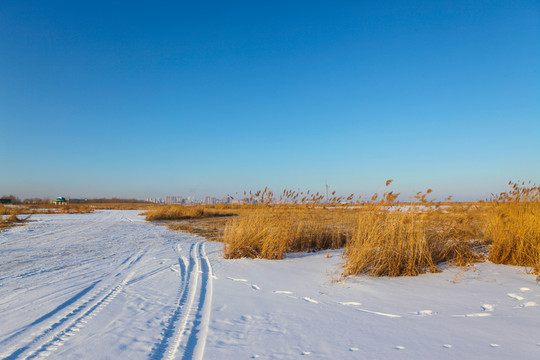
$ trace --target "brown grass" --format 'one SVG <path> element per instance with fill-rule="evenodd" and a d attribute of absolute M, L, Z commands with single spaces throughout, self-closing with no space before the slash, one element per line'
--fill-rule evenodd
<path fill-rule="evenodd" d="M 46 205 L 22 205 L 21 208 L 23 208 L 25 212 L 33 214 L 73 214 L 90 213 L 94 211 L 95 207 L 89 204 L 74 204 L 60 205 L 48 204 Z"/>
<path fill-rule="evenodd" d="M 93 212 L 95 208 L 93 206 L 85 204 L 83 205 L 75 204 L 77 205 L 70 204 L 62 206 L 59 206 L 59 210 L 58 213 L 63 214 L 76 214 L 89 213 Z"/>
<path fill-rule="evenodd" d="M 332 197 L 328 204 L 320 194 L 300 193 L 285 191 L 277 204 L 268 200 L 273 198 L 273 194 L 267 190 L 247 194 L 248 205 L 223 205 L 203 210 L 195 210 L 195 216 L 181 212 L 168 218 L 192 218 L 199 216 L 195 223 L 172 225 L 178 230 L 198 233 L 224 243 L 224 257 L 229 258 L 253 258 L 282 259 L 288 252 L 313 251 L 344 247 L 345 262 L 343 276 L 362 274 L 377 276 L 394 276 L 417 275 L 428 271 L 438 272 L 442 264 L 466 266 L 486 258 L 496 263 L 527 266 L 534 272 L 540 272 L 540 187 L 511 184 L 513 190 L 494 197 L 491 201 L 470 203 L 451 202 L 450 198 L 443 202 L 428 201 L 431 191 L 419 192 L 409 203 L 394 203 L 398 195 L 388 191 L 381 197 L 375 195 L 368 201 L 345 206 L 342 201 L 349 201 L 354 197 Z M 225 209 L 240 216 L 207 225 L 204 211 L 220 212 Z M 174 212 L 167 209 L 166 214 Z"/>
<path fill-rule="evenodd" d="M 19 225 L 27 221 L 30 217 L 30 215 L 25 216 L 27 217 L 22 217 L 23 212 L 24 214 L 24 209 L 20 207 L 7 207 L 0 204 L 0 231 L 12 226 Z"/>
<path fill-rule="evenodd" d="M 351 232 L 351 226 L 354 222 L 354 212 L 341 206 L 342 197 L 334 197 L 330 204 L 322 204 L 323 196 L 318 193 L 284 191 L 277 204 L 273 203 L 274 194 L 266 188 L 262 191 L 245 194 L 250 205 L 239 212 L 240 216 L 228 222 L 225 227 L 223 239 L 224 245 L 224 254 L 226 258 L 239 258 L 244 257 L 274 259 L 282 259 L 285 253 L 339 248 L 344 246 Z"/>
<path fill-rule="evenodd" d="M 89 213 L 98 210 L 146 210 L 156 206 L 153 204 L 138 202 L 131 202 L 109 203 L 108 202 L 100 203 L 85 202 L 83 203 L 69 203 L 66 205 L 57 205 L 49 203 L 45 204 L 25 204 L 20 206 L 24 208 L 30 213 L 51 214 L 62 214 L 85 213 Z"/>
<path fill-rule="evenodd" d="M 391 209 L 384 205 L 370 205 L 358 216 L 358 222 L 354 235 L 347 243 L 344 255 L 346 259 L 343 276 L 362 274 L 377 276 L 413 276 L 428 271 L 437 273 L 439 263 L 453 263 L 459 266 L 464 266 L 482 259 L 481 249 L 483 244 L 480 240 L 481 229 L 463 219 L 472 216 L 462 209 L 452 209 L 431 205 L 425 205 L 420 208 L 413 206 L 406 208 Z"/>
<path fill-rule="evenodd" d="M 199 235 L 204 237 L 211 241 L 223 241 L 223 234 L 226 223 L 231 219 L 227 217 L 208 217 L 206 218 L 197 218 L 175 221 L 171 224 L 167 225 L 170 229 Z"/>
<path fill-rule="evenodd" d="M 288 252 L 311 251 L 340 248 L 345 245 L 350 227 L 345 225 L 346 221 L 350 220 L 350 216 L 339 216 L 337 212 L 325 210 L 316 210 L 292 208 L 281 208 L 268 207 L 255 210 L 232 220 L 226 225 L 223 238 L 225 258 L 255 257 L 270 259 L 282 259 L 284 254 Z"/>
<path fill-rule="evenodd" d="M 148 210 L 145 214 L 147 220 L 153 221 L 158 220 L 177 220 L 212 217 L 231 216 L 235 214 L 230 211 L 219 211 L 212 207 L 202 206 L 180 205 L 164 205 L 160 206 L 157 206 Z"/>
<path fill-rule="evenodd" d="M 470 205 L 454 205 L 429 202 L 426 199 L 431 190 L 424 193 L 418 193 L 413 203 L 405 205 L 393 203 L 399 195 L 387 191 L 379 201 L 375 194 L 370 201 L 352 206 L 342 204 L 342 200 L 351 200 L 354 195 L 346 197 L 333 197 L 327 204 L 319 194 L 304 195 L 293 192 L 284 192 L 288 203 L 281 205 L 272 205 L 263 201 L 257 201 L 260 205 L 226 224 L 224 234 L 224 254 L 226 258 L 253 257 L 281 260 L 286 252 L 313 251 L 345 247 L 345 275 L 361 274 L 397 276 L 404 275 L 415 275 L 427 271 L 437 271 L 437 264 L 448 261 L 462 266 L 483 258 L 479 252 L 481 233 L 478 208 Z M 259 199 L 266 191 L 254 193 Z"/>
<path fill-rule="evenodd" d="M 510 182 L 511 190 L 496 196 L 488 203 L 488 210 L 486 214 L 486 224 L 487 236 L 492 242 L 489 256 L 489 260 L 495 263 L 530 267 L 532 272 L 538 274 L 540 273 L 540 187 L 523 183 L 519 184 Z"/>
<path fill-rule="evenodd" d="M 147 210 L 156 206 L 154 204 L 143 202 L 123 202 L 121 203 L 89 203 L 89 205 L 94 207 L 97 210 Z"/>

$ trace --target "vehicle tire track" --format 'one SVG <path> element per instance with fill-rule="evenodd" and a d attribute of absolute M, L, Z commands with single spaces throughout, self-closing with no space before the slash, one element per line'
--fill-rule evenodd
<path fill-rule="evenodd" d="M 134 267 L 141 259 L 147 251 L 147 249 L 139 251 L 136 255 L 129 256 L 124 262 L 122 262 L 115 272 L 116 274 L 99 281 L 91 285 L 92 289 L 98 283 L 103 281 L 114 280 L 113 285 L 106 285 L 95 294 L 86 300 L 78 301 L 82 297 L 77 294 L 71 299 L 65 302 L 66 307 L 59 307 L 29 325 L 31 326 L 50 318 L 67 307 L 75 303 L 69 312 L 56 320 L 45 328 L 42 332 L 4 358 L 4 360 L 13 360 L 25 355 L 27 360 L 40 356 L 46 356 L 63 344 L 84 327 L 87 322 L 95 316 L 117 296 L 135 273 Z M 118 278 L 127 273 L 119 283 Z M 26 330 L 15 334 L 18 335 Z"/>
<path fill-rule="evenodd" d="M 189 261 L 183 267 L 181 256 L 179 259 L 181 270 L 182 282 L 179 293 L 176 309 L 169 319 L 163 333 L 163 337 L 160 343 L 155 346 L 149 359 L 158 360 L 174 360 L 180 350 L 182 359 L 202 359 L 204 352 L 209 323 L 212 297 L 212 268 L 204 250 L 204 243 L 202 241 L 191 245 Z"/>
<path fill-rule="evenodd" d="M 213 274 L 211 265 L 205 251 L 204 243 L 200 242 L 197 247 L 198 255 L 201 260 L 201 269 L 202 273 L 201 280 L 201 285 L 199 289 L 199 298 L 197 311 L 190 336 L 188 342 L 186 350 L 182 359 L 203 359 L 209 327 L 211 311 L 211 306 L 213 295 Z"/>
<path fill-rule="evenodd" d="M 190 258 L 186 261 L 180 254 L 180 246 L 176 245 L 175 250 L 178 255 L 178 260 L 180 267 L 180 272 L 181 282 L 177 297 L 175 310 L 167 322 L 167 326 L 165 327 L 161 341 L 155 345 L 149 357 L 151 359 L 156 359 L 173 358 L 178 348 L 183 330 L 178 327 L 178 325 L 185 309 L 189 294 L 189 289 L 191 278 L 190 274 L 192 274 L 194 270 L 194 266 L 195 262 L 192 255 L 195 244 L 192 244 L 190 250 Z"/>
<path fill-rule="evenodd" d="M 85 295 L 95 287 L 100 281 L 96 281 L 91 284 L 87 287 L 61 304 L 51 311 L 42 316 L 31 323 L 25 326 L 10 336 L 1 341 L 0 346 L 19 336 L 25 332 L 33 326 L 35 326 L 44 321 L 50 318 L 74 303 Z"/>

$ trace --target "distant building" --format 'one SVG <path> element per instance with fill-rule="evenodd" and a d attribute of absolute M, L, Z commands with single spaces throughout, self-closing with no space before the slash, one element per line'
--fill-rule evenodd
<path fill-rule="evenodd" d="M 0 200 L 0 204 L 11 204 L 13 203 L 13 199 L 11 198 L 1 198 Z"/>
<path fill-rule="evenodd" d="M 65 197 L 57 197 L 55 201 L 55 204 L 58 205 L 66 205 L 67 203 L 67 201 Z"/>

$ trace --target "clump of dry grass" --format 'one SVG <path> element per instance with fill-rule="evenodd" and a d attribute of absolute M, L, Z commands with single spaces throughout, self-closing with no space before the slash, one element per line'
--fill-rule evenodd
<path fill-rule="evenodd" d="M 150 208 L 155 207 L 155 204 L 148 203 L 142 202 L 124 202 L 120 203 L 88 203 L 96 209 L 111 210 L 146 210 Z"/>
<path fill-rule="evenodd" d="M 292 191 L 285 191 L 281 197 L 278 205 L 271 203 L 274 194 L 267 189 L 249 195 L 250 209 L 228 223 L 225 227 L 223 239 L 224 245 L 224 253 L 226 258 L 239 258 L 243 257 L 273 259 L 282 259 L 286 252 L 315 251 L 325 249 L 333 249 L 343 247 L 350 232 L 350 226 L 352 222 L 351 211 L 340 209 L 329 210 L 321 205 L 323 197 L 319 194 L 299 193 Z"/>
<path fill-rule="evenodd" d="M 387 275 L 389 276 L 416 275 L 427 269 L 433 271 L 437 269 L 430 253 L 429 245 L 426 239 L 426 229 L 420 215 L 410 210 L 400 210 L 390 211 L 382 209 L 371 209 L 359 216 L 357 230 L 346 246 L 346 252 L 345 275 L 358 274 L 364 273 L 377 276 Z"/>
<path fill-rule="evenodd" d="M 1 204 L 0 205 L 0 216 L 5 215 L 7 215 L 11 213 L 12 209 L 13 208 L 5 206 Z"/>
<path fill-rule="evenodd" d="M 93 205 L 85 204 L 76 204 L 58 205 L 54 205 L 50 204 L 48 205 L 28 205 L 24 206 L 25 210 L 30 213 L 37 214 L 76 214 L 91 213 L 96 209 Z"/>
<path fill-rule="evenodd" d="M 197 218 L 181 220 L 167 225 L 167 227 L 173 230 L 196 234 L 204 237 L 211 241 L 222 241 L 224 228 L 229 219 L 228 217 L 208 217 L 206 218 Z"/>
<path fill-rule="evenodd" d="M 64 205 L 59 208 L 59 212 L 57 213 L 72 214 L 77 214 L 90 213 L 94 211 L 94 207 L 90 205 L 82 204 L 67 204 L 69 205 Z"/>
<path fill-rule="evenodd" d="M 432 190 L 425 193 L 417 193 L 418 204 L 405 207 L 391 206 L 397 195 L 391 192 L 385 194 L 380 202 L 367 204 L 358 217 L 358 222 L 354 234 L 347 243 L 344 255 L 346 259 L 343 276 L 365 274 L 375 276 L 413 276 L 427 271 L 438 272 L 437 265 L 442 262 L 452 262 L 460 266 L 482 259 L 482 255 L 476 249 L 479 244 L 475 240 L 480 236 L 481 230 L 472 222 L 473 212 L 463 208 L 442 207 L 438 204 L 426 201 L 426 197 Z M 372 200 L 377 200 L 375 195 Z"/>
<path fill-rule="evenodd" d="M 23 213 L 24 208 L 16 207 L 6 207 L 2 205 L 0 208 L 0 230 L 4 229 L 8 227 L 23 223 L 29 219 L 30 215 L 24 217 L 20 217 Z"/>
<path fill-rule="evenodd" d="M 208 207 L 200 206 L 178 205 L 165 205 L 152 208 L 145 213 L 146 216 L 146 220 L 178 220 L 209 217 L 230 216 L 234 214 L 230 212 L 217 211 L 216 209 Z"/>
<path fill-rule="evenodd" d="M 486 222 L 487 236 L 492 242 L 488 260 L 499 264 L 518 265 L 532 268 L 532 273 L 540 274 L 540 186 L 522 183 L 521 184 L 510 182 L 511 190 L 493 197 L 488 204 L 488 209 L 486 213 Z"/>
<path fill-rule="evenodd" d="M 318 212 L 300 211 L 267 208 L 257 210 L 234 219 L 225 226 L 223 241 L 225 258 L 239 258 L 244 257 L 274 259 L 282 259 L 284 254 L 288 252 L 311 251 L 326 249 L 336 249 L 344 246 L 347 238 L 347 229 L 341 225 L 342 221 L 335 218 L 331 219 Z"/>

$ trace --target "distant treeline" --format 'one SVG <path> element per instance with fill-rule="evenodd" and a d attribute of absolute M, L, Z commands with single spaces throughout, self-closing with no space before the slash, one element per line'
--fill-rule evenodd
<path fill-rule="evenodd" d="M 1 197 L 0 198 L 1 199 L 10 199 L 12 200 L 12 204 L 22 204 L 21 199 L 16 196 L 12 195 L 5 195 Z"/>
<path fill-rule="evenodd" d="M 69 199 L 68 197 L 68 202 L 71 203 L 83 204 L 96 203 L 104 204 L 107 203 L 144 203 L 147 201 L 136 199 L 112 198 L 101 198 Z M 55 199 L 45 198 L 30 198 L 22 200 L 18 197 L 13 195 L 5 195 L 0 197 L 2 199 L 12 199 L 13 204 L 39 205 L 44 204 L 49 204 Z"/>

